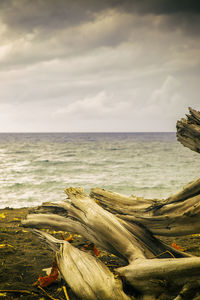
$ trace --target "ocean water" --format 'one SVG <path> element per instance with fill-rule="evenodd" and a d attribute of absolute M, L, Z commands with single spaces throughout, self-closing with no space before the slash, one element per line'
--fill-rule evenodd
<path fill-rule="evenodd" d="M 70 186 L 76 187 L 81 185 L 88 193 L 92 187 L 98 187 L 128 195 L 135 195 L 150 198 L 163 199 L 178 191 L 187 183 L 199 177 L 200 163 L 200 155 L 184 147 L 176 141 L 176 133 L 0 133 L 0 207 L 15 207 L 34 206 L 46 201 L 52 201 L 59 202 L 65 198 L 64 189 Z"/>

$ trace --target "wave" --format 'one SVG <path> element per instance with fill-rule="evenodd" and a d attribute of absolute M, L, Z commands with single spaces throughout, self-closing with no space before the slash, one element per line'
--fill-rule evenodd
<path fill-rule="evenodd" d="M 177 191 L 190 181 L 199 176 L 200 161 L 198 154 L 190 152 L 176 142 L 175 134 L 150 134 L 146 133 L 142 134 L 123 133 L 109 134 L 89 134 L 52 134 L 48 134 L 28 134 L 7 136 L 7 139 L 0 134 L 1 152 L 1 166 L 0 170 L 1 176 L 1 206 L 30 206 L 31 204 L 38 205 L 45 201 L 59 201 L 63 199 L 64 195 L 64 189 L 69 186 L 81 186 L 88 191 L 92 188 L 96 186 L 127 195 L 135 194 L 138 196 L 149 198 L 165 198 L 169 195 Z"/>

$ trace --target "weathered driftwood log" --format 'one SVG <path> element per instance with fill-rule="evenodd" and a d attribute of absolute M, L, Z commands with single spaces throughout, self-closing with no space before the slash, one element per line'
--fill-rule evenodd
<path fill-rule="evenodd" d="M 70 188 L 66 190 L 67 195 L 70 197 L 70 201 L 66 201 L 58 204 L 62 207 L 66 209 L 70 218 L 73 218 L 74 222 L 79 223 L 78 227 L 83 226 L 88 230 L 89 235 L 94 236 L 96 243 L 106 250 L 119 256 L 129 261 L 139 258 L 144 258 L 145 254 L 143 249 L 136 238 L 127 230 L 121 224 L 116 217 L 99 206 L 94 200 L 89 197 L 85 195 L 82 189 L 76 189 Z M 29 219 L 23 222 L 24 225 L 29 226 L 33 226 L 33 221 L 34 216 L 31 217 L 32 221 Z M 86 238 L 89 236 L 87 234 Z M 92 242 L 95 240 L 93 238 Z M 84 236 L 83 229 L 82 231 Z"/>
<path fill-rule="evenodd" d="M 56 259 L 59 270 L 62 276 L 77 296 L 81 299 L 95 300 L 98 299 L 112 300 L 116 299 L 125 300 L 131 300 L 124 292 L 122 288 L 122 283 L 120 279 L 115 279 L 114 274 L 110 271 L 106 265 L 87 252 L 82 251 L 74 247 L 66 241 L 57 239 L 47 233 L 41 231 L 35 230 L 35 232 L 43 242 L 47 244 L 52 250 L 56 251 Z"/>
<path fill-rule="evenodd" d="M 75 220 L 54 214 L 47 213 L 43 214 L 39 213 L 40 214 L 29 214 L 26 219 L 22 221 L 22 225 L 25 227 L 38 228 L 36 229 L 45 228 L 52 228 L 55 230 L 65 231 L 69 232 L 73 234 L 77 234 L 81 235 L 86 239 L 84 240 L 90 241 L 96 244 L 97 245 L 101 246 L 101 243 L 98 238 L 94 235 L 94 231 L 92 231 L 83 224 Z M 48 212 L 48 206 L 45 205 L 46 212 Z"/>
<path fill-rule="evenodd" d="M 75 189 L 71 188 L 66 190 L 69 197 L 70 197 L 70 201 L 66 201 L 53 205 L 56 205 L 66 209 L 66 214 L 67 218 L 51 214 L 34 214 L 28 215 L 26 220 L 22 221 L 24 226 L 39 228 L 46 226 L 56 229 L 62 229 L 74 233 L 80 234 L 88 240 L 94 243 L 105 250 L 129 261 L 140 258 L 151 258 L 159 256 L 166 257 L 185 257 L 190 255 L 182 252 L 181 252 L 165 244 L 158 239 L 154 237 L 150 231 L 142 225 L 134 221 L 128 222 L 127 220 L 123 220 L 105 210 L 101 207 L 91 198 L 85 195 L 81 189 Z M 49 210 L 47 204 L 43 209 L 46 207 L 47 211 Z"/>
<path fill-rule="evenodd" d="M 186 147 L 198 153 L 200 153 L 200 112 L 195 110 L 191 108 L 189 108 L 189 110 L 190 114 L 187 114 L 187 119 L 183 118 L 179 121 L 177 121 L 177 126 L 176 124 L 177 130 L 177 139 Z"/>
<path fill-rule="evenodd" d="M 138 259 L 133 263 L 127 266 L 119 268 L 116 270 L 120 275 L 125 277 L 128 282 L 133 286 L 135 290 L 139 291 L 142 295 L 149 295 L 157 297 L 163 292 L 167 292 L 169 296 L 169 294 L 179 290 L 187 283 L 187 284 L 191 283 L 191 286 L 195 281 L 198 286 L 200 286 L 200 257 L 189 257 L 191 258 L 168 259 L 150 259 L 142 260 Z"/>
<path fill-rule="evenodd" d="M 96 188 L 92 189 L 90 195 L 92 197 L 101 204 L 103 208 L 116 215 L 120 219 L 122 219 L 132 224 L 138 223 L 146 227 L 155 235 L 168 236 L 182 236 L 190 234 L 199 233 L 200 231 L 200 224 L 199 220 L 200 216 L 200 179 L 198 179 L 183 188 L 183 190 L 165 200 L 149 200 L 141 199 L 142 204 L 137 204 L 140 202 L 140 198 L 136 199 L 136 197 L 128 197 L 122 196 L 116 193 L 109 192 L 102 189 Z"/>
<path fill-rule="evenodd" d="M 198 191 L 199 180 L 187 186 L 186 190 L 174 196 L 159 203 L 157 200 L 147 200 L 141 199 L 141 205 L 132 197 L 120 196 L 117 194 L 98 189 L 92 190 L 91 195 L 93 197 L 89 197 L 80 189 L 69 188 L 65 190 L 69 199 L 57 204 L 46 204 L 41 208 L 49 214 L 30 214 L 23 222 L 24 226 L 37 227 L 51 226 L 55 228 L 78 233 L 83 235 L 87 239 L 95 243 L 106 250 L 123 258 L 130 264 L 125 267 L 117 269 L 117 272 L 127 280 L 132 286 L 134 291 L 139 292 L 141 295 L 156 298 L 162 293 L 168 291 L 170 286 L 170 293 L 176 295 L 181 289 L 185 289 L 185 283 L 194 281 L 197 286 L 199 285 L 200 271 L 200 259 L 174 249 L 166 245 L 156 238 L 153 235 L 147 228 L 152 228 L 156 233 L 160 227 L 162 231 L 170 230 L 165 227 L 168 219 L 173 229 L 173 215 L 176 231 L 180 230 L 183 225 L 180 221 L 176 224 L 176 217 L 180 218 L 181 215 L 191 217 L 183 220 L 189 222 L 194 219 L 195 233 L 197 229 L 196 222 L 199 220 Z M 65 267 L 63 267 L 66 261 L 75 268 L 82 268 L 82 264 L 86 264 L 91 273 L 95 272 L 99 272 L 95 262 L 93 267 L 93 260 L 89 261 L 91 257 L 85 257 L 81 252 L 77 252 L 82 258 L 82 262 L 79 266 L 71 255 L 68 247 L 62 240 L 59 252 L 63 254 L 57 254 L 58 265 L 61 273 L 69 285 L 73 284 L 69 278 L 71 275 L 64 274 Z M 59 209 L 65 217 L 52 214 L 54 208 L 58 213 Z M 98 289 L 93 299 L 102 299 L 97 295 L 100 293 Z M 77 271 L 84 276 L 87 276 L 84 269 Z M 109 295 L 104 299 L 117 299 L 111 294 Z M 132 215 L 123 214 L 123 210 L 131 212 Z M 85 284 L 86 279 L 84 278 L 81 284 Z M 74 292 L 79 295 L 79 288 Z M 90 299 L 88 295 L 84 299 Z M 45 236 L 46 241 L 50 239 Z M 48 208 L 50 208 L 51 213 L 50 215 Z M 156 221 L 158 225 L 153 225 Z M 197 219 L 194 213 L 194 211 L 197 215 Z M 179 280 L 178 277 L 184 278 Z"/>

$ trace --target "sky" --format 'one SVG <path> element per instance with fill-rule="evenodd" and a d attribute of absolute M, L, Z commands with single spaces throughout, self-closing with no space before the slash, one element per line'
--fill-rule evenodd
<path fill-rule="evenodd" d="M 154 131 L 176 131 L 176 121 L 184 116 L 190 106 L 200 111 L 200 2 L 196 0 L 64 0 L 0 0 L 0 132 L 131 132 Z"/>

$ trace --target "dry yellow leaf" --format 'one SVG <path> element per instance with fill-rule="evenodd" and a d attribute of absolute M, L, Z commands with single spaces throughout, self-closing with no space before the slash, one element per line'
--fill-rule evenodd
<path fill-rule="evenodd" d="M 0 248 L 10 247 L 14 247 L 12 245 L 8 244 L 0 244 Z"/>
<path fill-rule="evenodd" d="M 5 218 L 5 214 L 3 213 L 1 213 L 0 216 L 0 218 L 4 219 Z"/>

